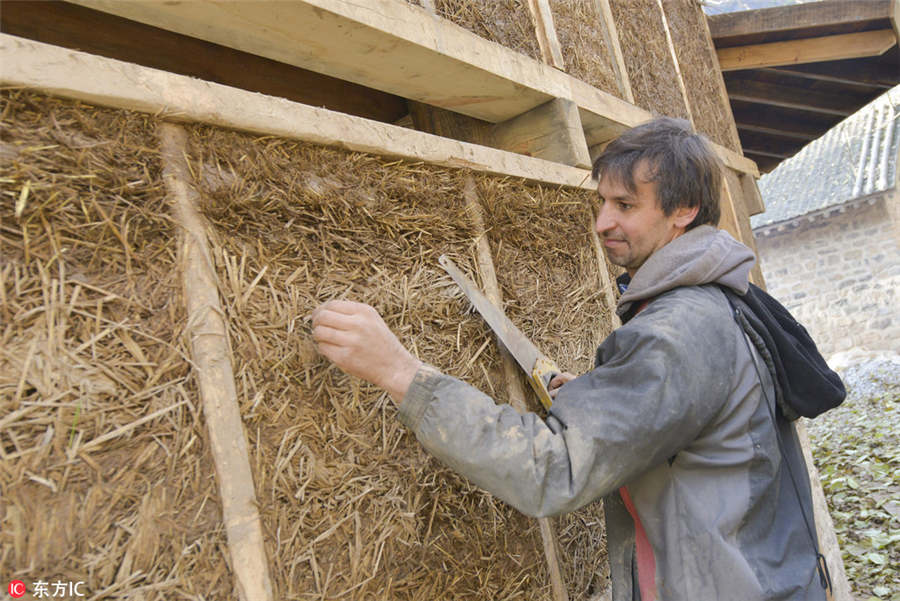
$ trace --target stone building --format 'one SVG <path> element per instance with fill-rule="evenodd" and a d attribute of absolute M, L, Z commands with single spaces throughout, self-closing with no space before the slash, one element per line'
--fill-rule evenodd
<path fill-rule="evenodd" d="M 900 350 L 900 195 L 897 169 L 900 110 L 900 86 L 895 87 L 848 118 L 759 181 L 767 211 L 751 219 L 768 291 L 781 300 L 810 331 L 825 356 L 857 347 L 868 350 Z"/>

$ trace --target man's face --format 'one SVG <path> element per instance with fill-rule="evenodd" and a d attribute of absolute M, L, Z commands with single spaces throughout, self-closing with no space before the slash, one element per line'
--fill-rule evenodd
<path fill-rule="evenodd" d="M 620 178 L 601 176 L 598 186 L 599 204 L 595 226 L 608 260 L 613 264 L 624 267 L 632 276 L 653 253 L 684 233 L 686 226 L 692 222 L 698 211 L 698 207 L 689 208 L 681 207 L 668 216 L 664 215 L 658 200 L 656 182 L 647 181 L 649 172 L 645 161 L 635 165 L 635 193 L 630 192 Z"/>

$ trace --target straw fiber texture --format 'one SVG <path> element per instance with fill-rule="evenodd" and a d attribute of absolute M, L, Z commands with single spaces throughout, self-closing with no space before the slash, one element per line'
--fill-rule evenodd
<path fill-rule="evenodd" d="M 175 260 L 175 229 L 167 216 L 152 120 L 143 115 L 100 109 L 19 91 L 2 93 L 0 236 L 0 484 L 1 488 L 0 573 L 27 582 L 82 581 L 90 598 L 228 598 L 232 591 L 217 493 L 181 330 L 186 324 Z"/>
<path fill-rule="evenodd" d="M 278 599 L 549 599 L 550 587 L 538 524 L 466 482 L 428 456 L 395 418 L 396 409 L 382 391 L 344 375 L 318 354 L 309 336 L 309 313 L 325 299 L 346 298 L 372 303 L 418 357 L 506 402 L 501 358 L 493 335 L 436 261 L 445 252 L 477 282 L 476 233 L 462 195 L 464 178 L 474 176 L 505 306 L 513 321 L 566 370 L 588 370 L 595 346 L 612 327 L 589 231 L 591 194 L 262 137 L 192 125 L 189 162 L 206 219 L 227 323 L 240 409 L 245 425 L 271 574 Z M 0 233 L 0 483 L 2 487 L 1 571 L 24 580 L 81 580 L 96 599 L 230 599 L 234 591 L 212 462 L 183 332 L 187 326 L 176 258 L 178 237 L 162 187 L 154 118 L 6 90 L 2 107 Z M 584 599 L 607 586 L 603 525 L 597 504 L 555 521 L 569 598 Z"/>

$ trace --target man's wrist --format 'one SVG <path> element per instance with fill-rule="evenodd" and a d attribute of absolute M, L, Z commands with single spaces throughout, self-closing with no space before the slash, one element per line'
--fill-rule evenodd
<path fill-rule="evenodd" d="M 389 375 L 386 382 L 382 387 L 388 392 L 397 405 L 401 403 L 414 379 L 423 362 L 410 355 Z"/>

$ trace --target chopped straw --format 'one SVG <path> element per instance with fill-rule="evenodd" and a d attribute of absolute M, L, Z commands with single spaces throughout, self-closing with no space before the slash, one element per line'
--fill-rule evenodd
<path fill-rule="evenodd" d="M 576 373 L 590 368 L 595 345 L 612 327 L 590 234 L 589 193 L 488 176 L 197 126 L 190 128 L 191 166 L 211 242 L 273 583 L 278 599 L 548 599 L 550 586 L 538 524 L 467 482 L 426 454 L 399 422 L 385 392 L 346 376 L 318 354 L 309 336 L 311 309 L 329 298 L 349 298 L 373 304 L 417 356 L 507 402 L 501 355 L 491 333 L 436 261 L 444 252 L 478 282 L 475 229 L 463 201 L 463 178 L 474 177 L 507 314 L 548 354 Z M 3 94 L 2 167 L 0 298 L 0 476 L 5 508 L 0 567 L 14 578 L 82 580 L 95 599 L 139 594 L 143 599 L 236 597 L 212 464 L 184 335 L 187 322 L 176 267 L 176 233 L 164 195 L 152 117 L 67 102 L 19 90 Z M 599 503 L 554 521 L 569 599 L 587 599 L 608 587 Z M 25 182 L 30 182 L 27 202 L 17 219 L 15 206 Z"/>

